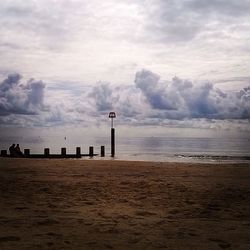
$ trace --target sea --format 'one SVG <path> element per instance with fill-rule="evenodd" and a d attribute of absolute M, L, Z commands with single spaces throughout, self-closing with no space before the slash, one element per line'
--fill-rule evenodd
<path fill-rule="evenodd" d="M 60 132 L 58 133 L 43 133 L 38 135 L 33 133 L 28 133 L 24 136 L 17 135 L 7 136 L 2 135 L 0 139 L 0 149 L 8 149 L 12 143 L 19 143 L 22 150 L 26 148 L 30 148 L 31 154 L 42 154 L 45 148 L 50 148 L 51 154 L 60 154 L 62 147 L 66 147 L 68 153 L 76 153 L 76 147 L 81 147 L 82 154 L 88 154 L 90 145 L 94 147 L 94 153 L 99 154 L 93 158 L 97 160 L 118 160 L 141 161 L 168 162 L 197 162 L 216 163 L 220 162 L 245 163 L 250 163 L 250 138 L 209 137 L 171 136 L 155 136 L 151 135 L 135 136 L 116 135 L 115 146 L 115 157 L 111 157 L 110 137 L 109 134 L 102 136 L 98 135 L 74 134 L 67 135 Z M 100 157 L 100 150 L 101 146 L 105 146 L 105 158 Z M 88 157 L 82 157 L 82 159 L 91 159 Z"/>

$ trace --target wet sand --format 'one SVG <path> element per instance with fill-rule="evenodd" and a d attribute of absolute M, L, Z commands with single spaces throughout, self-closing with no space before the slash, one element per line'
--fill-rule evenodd
<path fill-rule="evenodd" d="M 199 164 L 111 161 L 14 159 L 0 158 L 0 249 L 193 249 L 250 249 L 250 164 Z"/>

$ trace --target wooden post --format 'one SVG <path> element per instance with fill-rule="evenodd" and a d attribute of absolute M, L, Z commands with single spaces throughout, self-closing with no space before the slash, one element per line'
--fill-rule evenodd
<path fill-rule="evenodd" d="M 7 156 L 7 150 L 1 150 L 1 156 Z"/>
<path fill-rule="evenodd" d="M 24 149 L 24 155 L 25 157 L 29 157 L 30 155 L 30 149 Z"/>
<path fill-rule="evenodd" d="M 62 156 L 66 156 L 66 148 L 61 148 L 61 154 Z"/>
<path fill-rule="evenodd" d="M 89 148 L 89 156 L 92 157 L 94 156 L 94 148 L 95 147 L 91 146 Z"/>
<path fill-rule="evenodd" d="M 115 155 L 115 129 L 113 128 L 111 128 L 111 157 L 114 157 Z"/>
<path fill-rule="evenodd" d="M 44 154 L 45 156 L 49 156 L 50 154 L 50 149 L 48 148 L 44 148 Z"/>
<path fill-rule="evenodd" d="M 80 147 L 76 147 L 76 155 L 77 157 L 81 157 L 81 148 Z"/>
<path fill-rule="evenodd" d="M 101 157 L 105 157 L 105 146 L 101 146 Z"/>

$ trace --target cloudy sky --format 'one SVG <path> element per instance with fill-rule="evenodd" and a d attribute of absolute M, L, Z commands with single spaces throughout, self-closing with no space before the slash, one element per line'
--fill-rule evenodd
<path fill-rule="evenodd" d="M 118 117 L 117 121 L 119 125 L 146 126 L 216 127 L 233 128 L 249 131 L 250 103 L 250 0 L 104 0 L 1 0 L 0 17 L 0 121 L 2 126 L 55 126 L 78 125 L 85 126 L 100 125 L 107 120 L 107 113 L 111 110 L 117 111 Z"/>

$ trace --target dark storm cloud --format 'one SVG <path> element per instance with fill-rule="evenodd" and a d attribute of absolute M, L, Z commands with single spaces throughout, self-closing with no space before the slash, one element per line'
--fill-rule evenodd
<path fill-rule="evenodd" d="M 21 75 L 16 73 L 12 74 L 9 74 L 7 78 L 0 83 L 0 115 L 21 114 L 31 115 L 36 114 L 40 111 L 44 109 L 44 93 L 45 85 L 42 81 L 38 81 L 31 79 L 25 83 L 21 83 Z"/>

